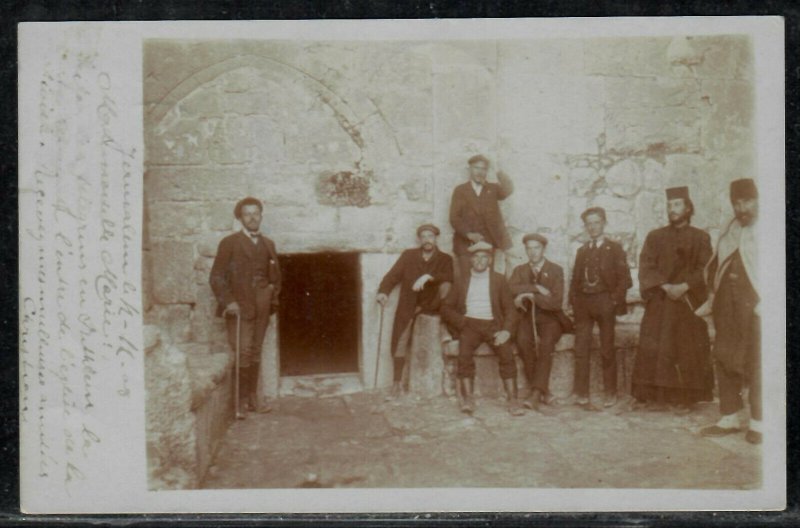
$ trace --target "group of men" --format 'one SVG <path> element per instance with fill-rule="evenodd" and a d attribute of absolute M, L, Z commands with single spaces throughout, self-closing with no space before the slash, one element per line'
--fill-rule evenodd
<path fill-rule="evenodd" d="M 440 314 L 451 336 L 458 341 L 457 374 L 461 412 L 474 413 L 475 350 L 485 342 L 497 356 L 510 414 L 516 416 L 555 403 L 549 387 L 552 357 L 562 333 L 575 332 L 575 362 L 572 403 L 593 410 L 589 390 L 593 325 L 598 325 L 605 408 L 617 404 L 616 317 L 627 313 L 626 293 L 633 286 L 624 247 L 604 234 L 607 216 L 601 207 L 589 207 L 581 216 L 588 239 L 577 251 L 567 292 L 575 323 L 564 311 L 564 269 L 545 257 L 548 238 L 535 232 L 521 238 L 529 261 L 515 268 L 508 279 L 492 262 L 512 246 L 498 204 L 513 192 L 512 181 L 501 171 L 497 171 L 497 183 L 487 181 L 490 160 L 479 154 L 468 159 L 469 180 L 453 190 L 450 212 L 455 260 L 438 248 L 439 227 L 427 223 L 417 229 L 418 247 L 404 251 L 380 283 L 376 300 L 383 308 L 393 288 L 401 286 L 390 342 L 394 370 L 391 396 L 403 394 L 403 373 L 414 323 L 419 314 Z M 700 432 L 707 436 L 721 436 L 744 430 L 750 443 L 761 442 L 760 314 L 756 275 L 755 221 L 758 213 L 757 190 L 752 179 L 741 179 L 731 183 L 730 194 L 734 215 L 712 252 L 709 234 L 690 225 L 694 207 L 686 187 L 666 189 L 669 224 L 648 234 L 639 258 L 639 281 L 645 309 L 631 387 L 638 407 L 649 410 L 675 409 L 679 413 L 690 412 L 694 403 L 711 400 L 715 373 L 719 388 L 721 420 Z M 228 316 L 228 333 L 232 348 L 237 339 L 241 350 L 240 375 L 245 408 L 258 409 L 255 394 L 259 352 L 281 286 L 274 243 L 259 233 L 262 204 L 252 197 L 236 205 L 235 214 L 244 228 L 221 241 L 209 280 L 219 303 L 219 315 Z M 514 344 L 522 360 L 529 390 L 523 401 L 519 399 Z M 712 314 L 716 331 L 713 368 L 708 327 L 703 317 Z M 742 392 L 749 386 L 750 417 L 743 414 Z"/>

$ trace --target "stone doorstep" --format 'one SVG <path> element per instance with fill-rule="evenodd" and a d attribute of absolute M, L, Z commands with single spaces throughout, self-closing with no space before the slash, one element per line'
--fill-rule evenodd
<path fill-rule="evenodd" d="M 364 388 L 360 373 L 335 373 L 331 374 L 321 374 L 301 376 L 284 376 L 279 378 L 279 397 L 293 396 L 302 397 L 328 397 L 362 392 Z"/>

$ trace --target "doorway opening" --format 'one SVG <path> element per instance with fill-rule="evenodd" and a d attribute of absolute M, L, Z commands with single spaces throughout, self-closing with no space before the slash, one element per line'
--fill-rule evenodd
<path fill-rule="evenodd" d="M 288 254 L 279 256 L 282 279 L 279 308 L 278 312 L 280 372 L 282 376 L 295 376 L 319 374 L 358 372 L 358 356 L 361 319 L 360 303 L 361 289 L 359 254 L 354 252 L 324 252 L 320 253 Z"/>

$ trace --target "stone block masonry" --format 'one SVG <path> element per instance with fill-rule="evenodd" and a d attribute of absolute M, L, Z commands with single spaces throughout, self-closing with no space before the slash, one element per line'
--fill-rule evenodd
<path fill-rule="evenodd" d="M 647 231 L 666 223 L 663 190 L 669 186 L 688 185 L 695 205 L 693 224 L 716 236 L 731 212 L 726 196 L 729 181 L 755 175 L 752 46 L 747 37 L 733 36 L 569 39 L 465 42 L 368 42 L 200 41 L 150 40 L 144 46 L 145 149 L 143 287 L 147 321 L 159 327 L 166 343 L 199 345 L 198 353 L 225 350 L 224 327 L 214 316 L 214 300 L 206 280 L 219 240 L 239 227 L 232 215 L 234 202 L 253 194 L 266 204 L 262 228 L 282 252 L 359 251 L 362 277 L 359 375 L 363 388 L 372 388 L 377 350 L 382 349 L 378 387 L 391 383 L 388 343 L 395 300 L 386 308 L 382 347 L 377 347 L 378 317 L 374 299 L 377 283 L 402 250 L 415 245 L 415 227 L 425 221 L 441 227 L 440 248 L 450 252 L 452 235 L 448 217 L 452 188 L 466 179 L 466 158 L 480 151 L 491 159 L 490 181 L 501 168 L 514 180 L 515 191 L 501 206 L 514 245 L 507 256 L 511 266 L 526 261 L 520 238 L 525 232 L 537 231 L 549 237 L 548 258 L 563 266 L 568 278 L 576 249 L 585 240 L 579 215 L 588 206 L 601 205 L 608 210 L 607 234 L 624 244 L 635 281 L 639 254 Z M 629 291 L 630 313 L 623 323 L 636 326 L 642 314 L 638 285 Z M 261 373 L 265 394 L 281 394 L 278 373 Z M 264 357 L 277 369 L 280 351 L 265 348 Z"/>

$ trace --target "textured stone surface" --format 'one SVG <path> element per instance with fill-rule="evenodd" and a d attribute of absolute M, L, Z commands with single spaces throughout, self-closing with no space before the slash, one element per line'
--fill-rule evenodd
<path fill-rule="evenodd" d="M 231 426 L 201 486 L 206 489 L 297 488 L 309 487 L 334 488 L 489 487 L 704 489 L 754 489 L 761 486 L 761 449 L 745 442 L 742 433 L 719 439 L 701 438 L 698 429 L 718 419 L 715 403 L 705 403 L 688 416 L 630 411 L 626 401 L 611 409 L 591 413 L 573 406 L 551 406 L 547 415 L 528 411 L 523 417 L 509 417 L 502 401 L 496 398 L 478 398 L 476 415 L 471 418 L 459 413 L 456 398 L 416 399 L 412 397 L 386 404 L 381 393 L 364 393 L 332 398 L 288 398 L 281 401 L 272 413 L 250 417 Z"/>
<path fill-rule="evenodd" d="M 414 325 L 412 341 L 409 350 L 408 380 L 409 392 L 415 396 L 426 397 L 440 396 L 443 390 L 442 385 L 442 377 L 444 370 L 443 355 L 440 338 L 440 317 L 421 314 L 416 317 Z"/>
<path fill-rule="evenodd" d="M 144 47 L 145 235 L 143 242 L 143 300 L 147 317 L 162 329 L 165 341 L 181 342 L 187 339 L 226 352 L 224 322 L 214 316 L 215 304 L 207 279 L 220 238 L 240 227 L 231 215 L 234 202 L 250 194 L 266 203 L 262 230 L 275 241 L 280 253 L 350 250 L 361 253 L 361 311 L 359 381 L 364 389 L 374 388 L 377 353 L 381 351 L 377 387 L 391 385 L 390 333 L 398 292 L 391 294 L 381 331 L 374 296 L 380 279 L 404 249 L 415 244 L 414 230 L 420 223 L 432 221 L 441 227 L 440 248 L 449 252 L 453 234 L 447 217 L 452 189 L 467 178 L 466 158 L 480 151 L 491 158 L 490 181 L 503 169 L 514 180 L 515 192 L 500 205 L 514 245 L 507 255 L 509 266 L 524 261 L 521 235 L 533 230 L 549 237 L 548 256 L 570 274 L 576 249 L 586 240 L 579 214 L 593 204 L 608 208 L 608 235 L 623 244 L 636 279 L 639 252 L 648 231 L 666 223 L 663 191 L 667 186 L 688 185 L 696 208 L 693 224 L 716 236 L 731 212 L 725 196 L 729 181 L 755 172 L 752 46 L 746 38 L 731 36 L 639 38 L 546 39 L 485 42 L 317 42 L 241 41 L 214 42 L 150 41 Z M 280 393 L 277 317 L 272 320 L 262 355 L 261 395 L 273 397 Z M 635 349 L 642 310 L 637 285 L 628 292 L 631 313 L 619 320 L 618 348 Z M 568 391 L 571 337 L 563 338 L 556 359 L 554 385 Z M 322 175 L 349 174 L 360 177 L 352 190 L 336 187 L 321 201 L 318 184 Z M 480 360 L 496 379 L 492 356 Z M 452 394 L 452 377 L 444 376 L 444 393 Z"/>

